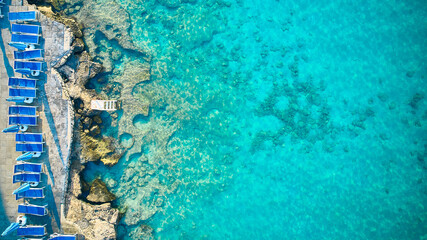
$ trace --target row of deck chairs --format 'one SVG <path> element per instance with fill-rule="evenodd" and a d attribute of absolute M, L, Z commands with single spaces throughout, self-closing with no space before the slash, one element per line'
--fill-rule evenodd
<path fill-rule="evenodd" d="M 36 79 L 22 78 L 11 77 L 8 82 L 9 90 L 9 97 L 7 101 L 18 103 L 25 103 L 29 104 L 33 102 L 33 101 L 37 96 L 36 88 L 36 84 L 37 80 Z"/>
<path fill-rule="evenodd" d="M 24 133 L 30 126 L 37 126 L 37 106 L 14 105 L 9 107 L 8 112 L 9 117 L 8 122 L 11 126 L 3 130 L 3 132 L 17 132 L 15 136 L 16 144 L 16 151 L 23 152 L 23 154 L 17 158 L 17 162 L 14 168 L 13 183 L 17 183 L 21 184 L 14 192 L 16 200 L 23 199 L 31 199 L 44 198 L 44 188 L 35 188 L 41 182 L 43 163 L 38 163 L 24 162 L 41 155 L 43 151 L 43 134 L 39 133 Z M 37 21 L 39 12 L 33 11 L 26 12 L 9 12 L 9 19 L 12 23 L 11 28 L 12 36 L 10 45 L 18 49 L 14 54 L 15 61 L 14 68 L 16 72 L 26 75 L 38 76 L 42 68 L 42 62 L 33 60 L 38 60 L 43 58 L 43 54 L 41 49 L 35 49 L 35 46 L 39 44 L 40 38 L 40 26 L 27 24 L 23 23 Z M 2 236 L 16 230 L 19 237 L 27 237 L 24 239 L 29 239 L 33 237 L 42 237 L 47 234 L 45 225 L 39 226 L 26 225 L 26 215 L 39 216 L 44 216 L 48 214 L 48 206 L 25 203 L 18 205 L 18 213 L 25 215 L 18 217 L 18 222 L 12 224 L 3 232 Z M 31 103 L 36 96 L 36 79 L 20 78 L 11 77 L 8 82 L 9 88 L 9 96 L 8 101 L 12 101 L 18 104 Z M 76 239 L 76 235 L 66 235 L 52 234 L 49 239 L 54 240 L 67 240 Z"/>
<path fill-rule="evenodd" d="M 38 25 L 24 23 L 27 22 L 38 22 L 38 11 L 27 11 L 25 12 L 9 12 L 9 20 L 12 24 L 11 25 L 11 33 L 12 31 L 11 41 L 9 45 L 19 50 L 14 52 L 15 63 L 14 64 L 14 69 L 15 71 L 24 75 L 38 76 L 43 69 L 43 61 L 39 61 L 43 59 L 43 51 L 40 49 L 35 49 L 40 43 L 40 39 L 41 27 Z"/>

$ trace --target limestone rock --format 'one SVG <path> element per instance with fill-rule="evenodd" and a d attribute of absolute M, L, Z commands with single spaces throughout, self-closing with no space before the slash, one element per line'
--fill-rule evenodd
<path fill-rule="evenodd" d="M 110 202 L 116 199 L 116 197 L 107 189 L 106 184 L 99 179 L 97 179 L 93 181 L 93 182 L 90 189 L 90 193 L 87 197 L 87 200 L 92 202 L 101 203 Z"/>
<path fill-rule="evenodd" d="M 89 131 L 91 132 L 89 133 L 93 136 L 96 136 L 100 134 L 101 133 L 101 129 L 100 129 L 99 125 L 92 125 L 92 126 Z"/>
<path fill-rule="evenodd" d="M 122 156 L 121 154 L 115 153 L 116 154 L 112 154 L 107 156 L 100 159 L 104 164 L 105 165 L 110 166 L 114 165 L 119 161 Z"/>
<path fill-rule="evenodd" d="M 107 138 L 100 139 L 96 139 L 84 133 L 81 133 L 81 146 L 82 144 L 81 155 L 82 163 L 85 163 L 89 161 L 97 161 L 103 158 L 107 157 L 107 155 L 112 154 L 114 150 L 114 147 L 111 140 Z"/>
<path fill-rule="evenodd" d="M 38 9 L 42 14 L 58 22 L 62 23 L 71 29 L 71 30 L 76 37 L 80 38 L 84 35 L 83 34 L 79 25 L 75 20 L 71 18 L 67 18 L 58 13 L 54 13 L 51 8 L 52 7 L 39 6 Z"/>
<path fill-rule="evenodd" d="M 78 53 L 83 51 L 85 46 L 83 40 L 81 38 L 77 38 L 73 40 L 72 46 L 73 52 Z"/>
<path fill-rule="evenodd" d="M 84 235 L 86 240 L 92 240 L 115 239 L 117 238 L 115 230 L 115 226 L 119 220 L 119 210 L 112 208 L 110 203 L 107 203 L 99 205 L 92 205 L 82 201 L 70 194 L 69 199 L 68 210 L 66 214 L 66 220 L 63 224 L 64 234 L 76 234 L 75 230 L 80 231 L 77 233 Z M 66 232 L 67 229 L 73 230 L 75 232 Z"/>
<path fill-rule="evenodd" d="M 69 192 L 73 195 L 73 196 L 78 197 L 81 195 L 82 191 L 81 181 L 80 176 L 78 171 L 74 170 L 72 170 L 70 174 L 71 178 L 69 189 L 70 188 Z"/>
<path fill-rule="evenodd" d="M 77 19 L 84 19 L 84 23 L 86 28 L 85 31 L 92 31 L 95 29 L 100 31 L 110 40 L 115 40 L 124 48 L 138 51 L 142 51 L 133 44 L 132 38 L 128 34 L 131 26 L 129 14 L 119 4 L 114 1 L 109 0 L 97 5 L 95 1 L 94 4 L 85 4 L 76 15 Z"/>
<path fill-rule="evenodd" d="M 84 87 L 84 86 L 90 78 L 91 78 L 95 77 L 98 73 L 102 71 L 102 65 L 98 63 L 90 61 L 92 60 L 88 52 L 84 51 L 80 55 L 78 68 L 76 74 L 75 84 Z"/>

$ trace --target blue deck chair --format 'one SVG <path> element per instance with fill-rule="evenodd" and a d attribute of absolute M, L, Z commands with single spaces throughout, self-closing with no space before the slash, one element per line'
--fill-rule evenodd
<path fill-rule="evenodd" d="M 35 98 L 36 96 L 36 89 L 34 88 L 9 88 L 9 97 L 16 97 L 31 98 Z"/>
<path fill-rule="evenodd" d="M 34 163 L 18 162 L 14 167 L 14 173 L 25 172 L 41 173 L 42 171 L 42 166 L 43 164 Z"/>
<path fill-rule="evenodd" d="M 36 115 L 36 111 L 37 107 L 31 106 L 9 106 L 8 114 L 11 115 L 21 115 L 34 116 Z"/>
<path fill-rule="evenodd" d="M 36 61 L 31 62 L 15 61 L 14 64 L 14 70 L 19 73 L 26 75 L 38 76 L 42 70 L 42 63 L 44 62 L 34 62 Z"/>
<path fill-rule="evenodd" d="M 40 182 L 41 178 L 41 174 L 39 173 L 18 173 L 13 175 L 13 183 L 24 182 L 36 182 L 36 183 Z"/>
<path fill-rule="evenodd" d="M 26 88 L 35 88 L 36 86 L 36 81 L 38 80 L 34 79 L 20 78 L 10 77 L 8 82 L 8 86 L 10 87 L 19 88 L 21 87 Z"/>
<path fill-rule="evenodd" d="M 36 11 L 24 11 L 22 12 L 9 12 L 9 21 L 13 22 L 20 21 L 37 21 L 38 19 L 38 15 Z"/>
<path fill-rule="evenodd" d="M 21 152 L 43 152 L 43 144 L 41 143 L 16 143 L 16 151 Z"/>
<path fill-rule="evenodd" d="M 14 51 L 14 58 L 20 60 L 32 60 L 41 59 L 43 58 L 42 54 L 42 50 L 40 49 L 34 49 L 36 50 L 18 51 Z"/>
<path fill-rule="evenodd" d="M 37 35 L 40 33 L 40 26 L 36 25 L 22 24 L 12 24 L 11 28 L 11 32 L 16 33 L 32 34 Z"/>
<path fill-rule="evenodd" d="M 29 204 L 19 204 L 18 207 L 18 213 L 33 215 L 38 216 L 43 216 L 47 215 L 47 205 L 41 206 Z"/>
<path fill-rule="evenodd" d="M 36 126 L 37 124 L 37 116 L 9 116 L 9 125 L 19 125 Z"/>
<path fill-rule="evenodd" d="M 76 235 L 64 235 L 55 233 L 51 235 L 50 236 L 49 240 L 76 240 Z"/>
<path fill-rule="evenodd" d="M 34 199 L 39 198 L 44 198 L 44 188 L 30 188 L 29 190 L 22 192 L 18 193 L 15 195 L 15 199 L 18 200 L 24 198 L 30 198 Z"/>
<path fill-rule="evenodd" d="M 42 143 L 43 141 L 43 134 L 41 133 L 17 133 L 15 136 L 16 143 L 17 142 L 25 142 L 38 143 Z"/>
<path fill-rule="evenodd" d="M 45 226 L 24 226 L 26 227 L 21 227 L 17 229 L 17 235 L 20 236 L 42 236 L 46 235 L 46 231 Z"/>
<path fill-rule="evenodd" d="M 19 43 L 32 44 L 39 44 L 39 36 L 37 35 L 19 34 L 12 34 L 11 38 L 11 42 Z"/>

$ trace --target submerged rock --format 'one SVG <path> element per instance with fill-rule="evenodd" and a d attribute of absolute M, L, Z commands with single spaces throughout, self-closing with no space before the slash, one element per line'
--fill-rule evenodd
<path fill-rule="evenodd" d="M 107 138 L 99 139 L 97 139 L 88 135 L 84 133 L 81 133 L 81 143 L 82 147 L 81 152 L 82 163 L 85 163 L 89 161 L 97 161 L 102 159 L 100 158 L 104 158 L 108 156 L 106 155 L 112 154 L 115 148 L 112 144 L 111 140 Z"/>
<path fill-rule="evenodd" d="M 143 224 L 142 224 L 129 233 L 129 237 L 132 239 L 139 239 L 150 240 L 154 239 L 153 232 L 153 228 L 147 225 Z"/>
<path fill-rule="evenodd" d="M 115 195 L 110 192 L 107 188 L 106 184 L 99 179 L 97 179 L 93 181 L 93 182 L 90 189 L 90 193 L 87 197 L 87 200 L 92 202 L 99 203 L 103 203 L 110 202 L 116 199 Z"/>

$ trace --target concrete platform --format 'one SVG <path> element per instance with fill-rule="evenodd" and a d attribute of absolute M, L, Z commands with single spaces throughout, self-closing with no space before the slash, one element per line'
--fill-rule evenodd
<path fill-rule="evenodd" d="M 44 53 L 46 65 L 44 74 L 37 77 L 38 99 L 32 105 L 38 107 L 39 115 L 38 126 L 29 128 L 28 132 L 38 133 L 42 131 L 45 135 L 45 151 L 40 158 L 31 161 L 44 163 L 44 172 L 40 186 L 45 186 L 45 200 L 30 200 L 29 203 L 42 204 L 48 204 L 49 210 L 49 215 L 45 217 L 35 217 L 29 218 L 30 224 L 47 224 L 48 233 L 61 232 L 61 204 L 68 175 L 67 169 L 69 152 L 71 141 L 72 126 L 69 120 L 71 116 L 69 109 L 70 102 L 62 98 L 62 90 L 61 83 L 50 75 L 50 62 L 58 59 L 69 50 L 71 40 L 64 25 L 46 18 L 45 16 L 40 15 L 39 23 L 42 28 L 42 37 L 38 48 L 45 49 Z M 12 183 L 13 167 L 16 162 L 15 158 L 22 153 L 15 152 L 15 133 L 0 133 L 0 231 L 4 230 L 12 221 L 16 221 L 17 213 L 17 206 L 22 200 L 16 201 L 12 192 L 20 185 Z M 0 52 L 0 129 L 7 128 L 7 110 L 9 105 L 14 105 L 5 100 L 8 96 L 8 77 L 23 77 L 13 71 L 13 48 L 7 45 L 11 38 L 10 29 L 10 24 L 7 18 L 8 11 L 18 11 L 35 10 L 34 6 L 27 6 L 26 1 L 18 0 L 9 0 L 2 10 L 4 18 L 0 20 L 1 31 Z M 17 239 L 12 234 L 9 239 Z"/>

